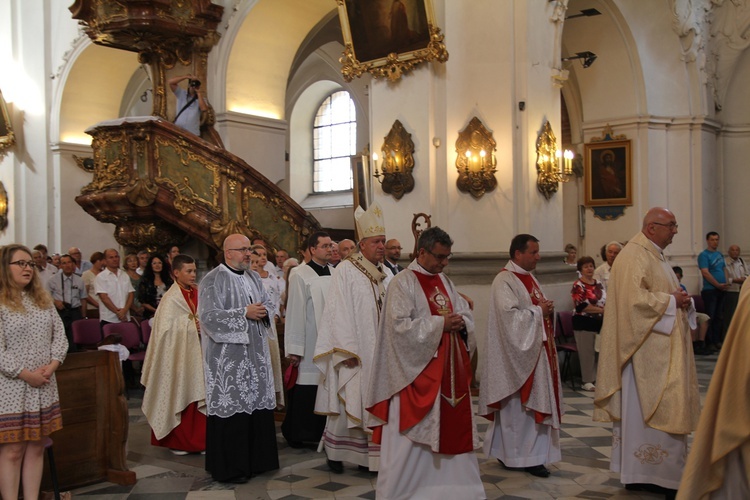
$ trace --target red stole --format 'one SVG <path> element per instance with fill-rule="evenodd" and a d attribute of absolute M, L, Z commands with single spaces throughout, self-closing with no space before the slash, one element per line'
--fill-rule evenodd
<path fill-rule="evenodd" d="M 473 431 L 471 397 L 469 388 L 472 376 L 470 360 L 465 344 L 458 335 L 450 332 L 442 332 L 442 337 L 436 354 L 412 383 L 400 391 L 400 416 L 399 429 L 402 433 L 422 421 L 433 407 L 436 399 L 440 398 L 439 441 L 438 454 L 461 454 L 473 451 Z M 431 314 L 435 316 L 443 316 L 453 312 L 453 305 L 442 281 L 439 275 L 430 275 L 414 272 L 428 301 Z M 377 404 L 368 410 L 384 422 L 388 420 L 388 400 Z M 374 430 L 373 442 L 381 443 L 382 425 Z"/>
<path fill-rule="evenodd" d="M 556 354 L 556 347 L 554 343 L 554 326 L 551 318 L 548 316 L 544 318 L 544 327 L 547 339 L 543 344 L 550 367 L 554 389 L 556 408 L 559 419 L 561 417 L 559 386 L 557 382 L 559 380 L 557 355 Z M 524 274 L 512 272 L 524 285 L 534 305 L 539 305 L 544 296 L 536 281 L 530 274 Z M 530 396 L 532 388 L 534 376 L 534 370 L 521 388 L 520 392 L 522 404 L 526 404 Z M 542 423 L 547 415 L 539 412 L 535 411 L 535 419 L 536 423 Z"/>

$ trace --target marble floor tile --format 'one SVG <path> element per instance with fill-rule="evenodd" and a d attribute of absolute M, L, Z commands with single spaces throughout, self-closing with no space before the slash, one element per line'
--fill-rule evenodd
<path fill-rule="evenodd" d="M 139 481 L 135 485 L 121 486 L 105 482 L 73 490 L 74 496 L 94 500 L 190 500 L 269 499 L 338 498 L 374 499 L 377 476 L 361 472 L 348 463 L 343 474 L 332 474 L 325 462 L 325 456 L 317 452 L 315 446 L 297 449 L 286 446 L 277 423 L 277 440 L 281 468 L 252 478 L 247 484 L 237 485 L 214 482 L 204 468 L 205 457 L 199 455 L 173 456 L 167 449 L 150 446 L 150 430 L 140 410 L 142 393 L 132 389 L 128 403 L 130 422 L 127 460 Z M 562 461 L 547 465 L 552 475 L 548 478 L 536 478 L 524 472 L 505 470 L 494 458 L 485 456 L 480 448 L 477 455 L 482 480 L 488 499 L 553 498 L 652 500 L 662 497 L 646 493 L 626 491 L 619 480 L 619 474 L 609 471 L 609 459 L 611 451 L 611 423 L 593 422 L 593 393 L 572 389 L 566 385 L 563 390 L 565 413 L 560 436 Z M 716 356 L 699 358 L 696 362 L 703 400 L 716 360 Z M 490 422 L 479 416 L 477 422 L 482 438 Z M 478 399 L 474 397 L 472 402 L 476 411 Z"/>

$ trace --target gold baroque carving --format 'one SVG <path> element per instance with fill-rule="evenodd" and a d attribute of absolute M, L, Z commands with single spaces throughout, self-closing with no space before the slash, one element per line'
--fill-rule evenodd
<path fill-rule="evenodd" d="M 137 179 L 134 184 L 126 193 L 128 200 L 134 205 L 141 207 L 145 207 L 151 205 L 155 200 L 158 193 L 158 187 L 149 179 Z"/>
<path fill-rule="evenodd" d="M 124 132 L 121 134 L 102 134 L 104 137 L 95 137 L 91 144 L 94 151 L 94 177 L 91 183 L 83 187 L 81 192 L 85 193 L 104 190 L 108 188 L 126 186 L 130 178 L 128 168 L 129 155 L 127 153 L 127 137 Z M 120 147 L 120 151 L 119 158 L 108 164 L 105 157 L 105 151 Z M 114 136 L 118 136 L 117 139 L 113 139 Z"/>
<path fill-rule="evenodd" d="M 158 222 L 126 221 L 117 224 L 114 235 L 117 242 L 124 246 L 129 246 L 139 248 L 158 248 L 162 246 L 166 240 L 180 243 L 187 240 L 184 233 L 170 225 Z"/>
<path fill-rule="evenodd" d="M 8 194 L 3 183 L 0 180 L 0 231 L 4 231 L 8 225 L 9 203 Z"/>
<path fill-rule="evenodd" d="M 206 157 L 198 155 L 191 151 L 188 144 L 182 139 L 179 145 L 162 137 L 157 135 L 156 138 L 156 148 L 154 148 L 154 157 L 156 161 L 158 174 L 154 181 L 160 183 L 164 183 L 174 187 L 176 184 L 164 176 L 162 169 L 164 165 L 164 159 L 161 157 L 159 148 L 162 146 L 168 146 L 173 148 L 180 159 L 181 164 L 187 168 L 189 161 L 193 161 L 211 172 L 213 180 L 209 190 L 211 196 L 211 200 L 206 200 L 199 196 L 194 192 L 195 201 L 198 201 L 209 207 L 216 213 L 220 212 L 219 203 L 219 188 L 221 181 L 221 177 L 222 167 L 216 163 L 209 161 Z"/>
<path fill-rule="evenodd" d="M 270 199 L 264 194 L 260 192 L 252 190 L 250 187 L 245 187 L 242 205 L 245 222 L 248 227 L 252 227 L 251 218 L 252 220 L 252 211 L 249 205 L 249 199 L 253 198 L 261 200 L 267 207 L 275 209 L 277 212 L 281 213 L 281 220 L 283 220 L 289 224 L 295 232 L 300 232 L 301 230 L 300 226 L 294 222 L 294 218 L 287 213 L 286 206 L 282 199 L 275 196 Z M 274 217 L 274 221 L 278 221 L 278 217 Z"/>
<path fill-rule="evenodd" d="M 459 132 L 459 136 L 456 142 L 456 166 L 458 173 L 457 186 L 460 191 L 469 193 L 476 199 L 481 198 L 486 192 L 494 190 L 497 185 L 495 174 L 496 170 L 496 161 L 495 152 L 497 148 L 493 135 L 477 117 L 473 117 L 465 129 Z"/>
<path fill-rule="evenodd" d="M 381 148 L 382 158 L 382 174 L 378 173 L 377 162 L 375 164 L 375 178 L 380 181 L 383 191 L 388 194 L 392 194 L 397 200 L 402 198 L 404 194 L 412 191 L 415 183 L 412 174 L 414 166 L 414 144 L 409 133 L 404 128 L 400 121 L 396 120 L 388 134 L 384 139 L 384 143 Z"/>
<path fill-rule="evenodd" d="M 211 222 L 210 229 L 211 237 L 216 247 L 217 248 L 221 249 L 224 241 L 226 237 L 232 234 L 243 234 L 250 238 L 253 236 L 251 231 L 243 224 L 235 220 L 229 220 L 226 224 L 222 224 L 218 219 Z"/>
<path fill-rule="evenodd" d="M 88 173 L 93 173 L 95 169 L 95 165 L 93 157 L 80 157 L 76 155 L 71 155 L 75 161 L 77 166 L 83 170 Z"/>
<path fill-rule="evenodd" d="M 600 142 L 613 140 L 616 141 L 623 140 L 627 140 L 627 136 L 625 134 L 621 134 L 615 135 L 613 129 L 609 123 L 607 123 L 602 132 L 602 135 L 591 139 L 590 142 Z"/>
<path fill-rule="evenodd" d="M 169 179 L 165 178 L 158 178 L 157 181 L 170 187 L 170 189 L 174 196 L 173 206 L 183 215 L 185 215 L 189 212 L 195 209 L 196 201 L 203 201 L 193 189 L 191 188 L 189 178 L 185 176 L 182 183 L 176 183 Z"/>

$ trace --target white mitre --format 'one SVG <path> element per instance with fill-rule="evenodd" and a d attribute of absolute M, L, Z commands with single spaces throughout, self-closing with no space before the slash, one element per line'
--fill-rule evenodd
<path fill-rule="evenodd" d="M 375 236 L 385 236 L 385 231 L 383 213 L 381 208 L 378 203 L 373 203 L 366 211 L 358 206 L 354 214 L 359 239 L 369 238 Z"/>

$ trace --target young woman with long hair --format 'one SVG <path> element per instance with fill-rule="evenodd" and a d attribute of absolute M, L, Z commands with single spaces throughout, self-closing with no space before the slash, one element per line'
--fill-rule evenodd
<path fill-rule="evenodd" d="M 0 497 L 7 500 L 17 498 L 20 484 L 23 477 L 23 496 L 30 499 L 38 497 L 43 469 L 43 438 L 63 427 L 55 372 L 65 358 L 68 346 L 62 321 L 53 304 L 51 296 L 42 286 L 29 249 L 22 245 L 12 244 L 0 248 L 0 444 Z"/>

